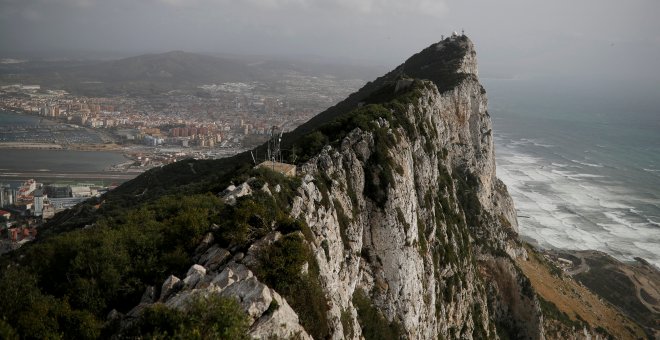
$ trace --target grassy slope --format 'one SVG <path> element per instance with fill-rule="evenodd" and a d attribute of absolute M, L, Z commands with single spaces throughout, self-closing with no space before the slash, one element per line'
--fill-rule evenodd
<path fill-rule="evenodd" d="M 602 327 L 617 339 L 630 339 L 647 338 L 642 328 L 620 313 L 613 307 L 583 286 L 572 279 L 564 276 L 558 277 L 552 274 L 553 270 L 540 254 L 528 247 L 529 260 L 518 259 L 517 263 L 532 283 L 534 289 L 540 297 L 554 304 L 560 311 L 565 313 L 573 320 L 577 321 L 578 317 L 590 324 L 592 328 Z"/>

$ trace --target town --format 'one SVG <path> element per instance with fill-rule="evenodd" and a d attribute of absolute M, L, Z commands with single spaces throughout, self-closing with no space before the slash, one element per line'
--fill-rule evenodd
<path fill-rule="evenodd" d="M 18 248 L 27 242 L 34 240 L 38 232 L 38 228 L 46 221 L 53 217 L 56 213 L 72 207 L 81 202 L 92 197 L 97 197 L 114 188 L 114 185 L 104 186 L 92 183 L 60 184 L 56 183 L 48 184 L 40 183 L 31 178 L 22 183 L 0 183 L 0 255 Z"/>
<path fill-rule="evenodd" d="M 145 97 L 124 96 L 102 97 L 89 97 L 70 94 L 63 90 L 43 88 L 39 85 L 16 84 L 0 86 L 0 109 L 41 118 L 36 124 L 0 131 L 0 148 L 33 148 L 91 150 L 120 150 L 133 160 L 142 162 L 146 159 L 159 165 L 187 157 L 200 158 L 214 158 L 223 157 L 265 142 L 274 125 L 280 131 L 290 130 L 322 111 L 362 85 L 363 81 L 305 76 L 298 76 L 294 79 L 284 79 L 276 87 L 257 82 L 202 85 L 193 91 L 177 90 Z"/>
<path fill-rule="evenodd" d="M 360 79 L 346 80 L 298 75 L 282 77 L 277 86 L 256 82 L 242 82 L 202 85 L 193 90 L 177 90 L 147 96 L 117 95 L 105 97 L 91 97 L 72 94 L 60 89 L 51 89 L 36 85 L 13 84 L 0 86 L 0 110 L 16 119 L 0 128 L 0 148 L 24 150 L 70 150 L 96 152 L 117 152 L 125 156 L 124 160 L 95 173 L 85 169 L 72 169 L 65 173 L 25 169 L 14 173 L 0 172 L 0 254 L 11 251 L 36 238 L 39 228 L 57 213 L 93 197 L 98 197 L 125 181 L 151 168 L 165 165 L 185 158 L 214 159 L 232 155 L 267 141 L 274 131 L 281 133 L 294 128 L 331 105 L 363 84 Z M 99 179 L 110 180 L 99 184 Z"/>

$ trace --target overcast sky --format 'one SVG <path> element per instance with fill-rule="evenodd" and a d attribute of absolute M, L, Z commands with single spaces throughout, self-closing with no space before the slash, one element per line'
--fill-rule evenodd
<path fill-rule="evenodd" d="M 195 52 L 273 55 L 310 55 L 366 61 L 387 66 L 399 64 L 409 56 L 455 30 L 464 30 L 476 44 L 482 75 L 505 77 L 591 75 L 601 77 L 660 78 L 660 0 L 576 0 L 572 1 L 494 0 L 445 1 L 441 0 L 0 0 L 0 58 L 26 52 L 99 51 L 120 53 L 124 55 L 179 50 Z"/>

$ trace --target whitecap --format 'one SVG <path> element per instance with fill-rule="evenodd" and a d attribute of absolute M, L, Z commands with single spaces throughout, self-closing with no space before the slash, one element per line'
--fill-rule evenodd
<path fill-rule="evenodd" d="M 585 166 L 601 168 L 604 166 L 601 164 L 597 164 L 591 163 L 575 160 L 570 160 L 573 162 L 577 164 L 579 164 Z"/>
<path fill-rule="evenodd" d="M 520 233 L 524 238 L 533 240 L 542 247 L 566 249 L 593 249 L 603 251 L 622 260 L 629 260 L 636 256 L 643 257 L 652 263 L 660 261 L 660 252 L 655 248 L 637 246 L 634 242 L 660 243 L 659 223 L 638 210 L 632 211 L 636 204 L 651 204 L 658 208 L 659 201 L 652 195 L 647 197 L 638 195 L 622 184 L 602 175 L 579 172 L 568 170 L 578 164 L 582 166 L 603 167 L 602 165 L 566 159 L 544 166 L 544 159 L 511 148 L 498 153 L 497 174 L 508 187 L 513 198 L 519 215 L 530 218 L 519 219 Z"/>

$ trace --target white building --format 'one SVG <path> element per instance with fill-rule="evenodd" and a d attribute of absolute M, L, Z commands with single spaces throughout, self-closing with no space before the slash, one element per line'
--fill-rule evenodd
<path fill-rule="evenodd" d="M 34 193 L 33 215 L 38 217 L 41 216 L 44 208 L 44 200 L 46 197 L 43 193 L 41 189 L 37 189 Z"/>

